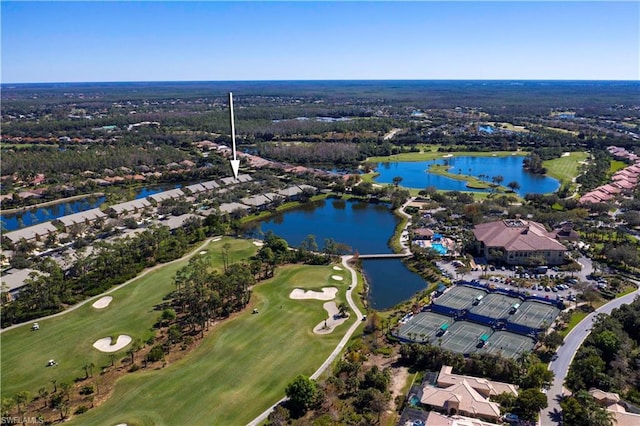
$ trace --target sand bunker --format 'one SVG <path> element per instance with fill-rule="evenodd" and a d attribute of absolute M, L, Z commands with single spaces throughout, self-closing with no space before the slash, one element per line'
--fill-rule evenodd
<path fill-rule="evenodd" d="M 342 281 L 344 278 L 340 276 L 336 275 L 332 275 L 331 278 L 335 280 Z"/>
<path fill-rule="evenodd" d="M 256 246 L 260 247 L 264 245 L 265 244 L 261 241 L 253 241 L 253 244 Z"/>
<path fill-rule="evenodd" d="M 214 238 L 210 241 L 215 242 L 219 241 L 223 238 L 221 237 L 217 237 L 215 238 Z"/>
<path fill-rule="evenodd" d="M 345 322 L 349 318 L 347 317 L 343 318 L 338 316 L 339 312 L 335 302 L 326 302 L 323 306 L 328 314 L 328 318 L 317 325 L 313 328 L 314 333 L 319 334 L 328 334 L 332 332 L 335 328 Z"/>
<path fill-rule="evenodd" d="M 105 308 L 110 304 L 114 297 L 110 296 L 105 296 L 93 303 L 92 307 L 93 307 L 97 309 L 101 309 Z"/>
<path fill-rule="evenodd" d="M 442 156 L 444 157 L 442 158 L 449 158 L 455 156 L 452 154 L 447 154 Z"/>
<path fill-rule="evenodd" d="M 125 335 L 119 335 L 116 340 L 116 343 L 112 345 L 111 343 L 112 341 L 111 337 L 107 337 L 97 340 L 93 345 L 93 347 L 103 352 L 115 352 L 120 350 L 127 346 L 132 340 L 131 336 Z"/>
<path fill-rule="evenodd" d="M 205 250 L 201 251 L 198 253 L 201 255 L 207 254 L 207 251 Z"/>
<path fill-rule="evenodd" d="M 563 152 L 561 156 L 563 157 L 567 157 L 571 155 L 571 153 L 569 152 Z"/>
<path fill-rule="evenodd" d="M 338 289 L 334 287 L 323 287 L 321 292 L 310 290 L 295 289 L 291 292 L 290 297 L 292 299 L 308 299 L 325 300 L 329 300 L 334 299 L 338 291 Z"/>
<path fill-rule="evenodd" d="M 333 266 L 333 270 L 339 271 L 343 269 L 339 266 Z"/>

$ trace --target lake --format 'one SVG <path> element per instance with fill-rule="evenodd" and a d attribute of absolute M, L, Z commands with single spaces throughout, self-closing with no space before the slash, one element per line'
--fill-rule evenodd
<path fill-rule="evenodd" d="M 327 199 L 308 204 L 279 214 L 256 224 L 256 228 L 249 232 L 249 236 L 261 238 L 268 230 L 283 238 L 293 247 L 298 247 L 309 234 L 314 235 L 321 250 L 327 237 L 341 243 L 345 243 L 362 254 L 392 253 L 388 243 L 399 220 L 391 211 L 388 204 L 374 204 L 352 200 Z M 398 259 L 377 259 L 363 261 L 364 272 L 370 285 L 369 294 L 370 306 L 378 310 L 384 310 L 410 298 L 418 291 L 426 289 L 427 284 L 420 276 L 412 272 Z"/>
<path fill-rule="evenodd" d="M 376 171 L 381 174 L 374 179 L 378 183 L 385 183 L 392 184 L 394 176 L 399 176 L 403 178 L 401 186 L 422 189 L 429 186 L 433 186 L 441 190 L 448 190 L 488 192 L 488 190 L 471 189 L 466 187 L 466 182 L 431 173 L 428 170 L 429 166 L 435 164 L 447 164 L 451 166 L 449 172 L 456 174 L 469 175 L 477 177 L 484 175 L 489 176 L 483 180 L 491 184 L 491 178 L 497 175 L 503 176 L 502 186 L 506 186 L 509 182 L 514 181 L 519 182 L 520 188 L 517 192 L 521 197 L 529 193 L 553 193 L 559 189 L 560 185 L 558 180 L 546 176 L 529 173 L 522 168 L 524 156 L 484 157 L 463 156 L 459 157 L 454 156 L 446 159 L 431 160 L 419 162 L 400 162 L 378 163 Z"/>

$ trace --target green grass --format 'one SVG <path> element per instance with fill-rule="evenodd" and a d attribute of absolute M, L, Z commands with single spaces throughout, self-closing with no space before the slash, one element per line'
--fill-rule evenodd
<path fill-rule="evenodd" d="M 312 328 L 327 317 L 320 300 L 291 300 L 288 296 L 293 288 L 319 289 L 327 285 L 337 285 L 341 290 L 337 303 L 343 299 L 348 282 L 331 282 L 330 276 L 338 273 L 348 278 L 347 271 L 334 271 L 328 266 L 288 266 L 280 270 L 274 279 L 253 289 L 254 306 L 261 312 L 254 316 L 248 310 L 232 320 L 224 322 L 192 353 L 177 363 L 161 370 L 146 371 L 141 374 L 128 376 L 120 381 L 112 398 L 104 405 L 81 416 L 70 424 L 97 425 L 121 423 L 166 425 L 187 424 L 245 424 L 283 396 L 286 385 L 298 374 L 311 375 L 333 349 L 349 325 L 344 324 L 333 334 L 321 336 L 313 334 Z"/>
<path fill-rule="evenodd" d="M 627 167 L 627 165 L 624 161 L 616 160 L 611 160 L 610 163 L 609 174 L 612 175 L 618 171 L 626 167 Z"/>
<path fill-rule="evenodd" d="M 221 322 L 214 331 L 203 340 L 200 346 L 181 360 L 162 369 L 142 370 L 125 376 L 119 380 L 112 396 L 102 405 L 71 420 L 71 424 L 94 425 L 125 423 L 130 425 L 223 424 L 245 424 L 283 396 L 286 385 L 298 374 L 311 375 L 331 352 L 354 319 L 342 325 L 332 334 L 319 336 L 312 332 L 313 327 L 326 318 L 323 302 L 316 300 L 293 300 L 288 297 L 293 288 L 319 289 L 325 286 L 337 286 L 340 290 L 335 303 L 343 302 L 350 275 L 348 271 L 335 271 L 329 266 L 312 266 L 292 265 L 278 269 L 275 278 L 254 287 L 251 304 L 261 312 L 254 316 L 248 308 L 233 319 Z M 50 380 L 68 381 L 84 375 L 82 365 L 92 361 L 98 366 L 109 364 L 109 357 L 90 346 L 98 338 L 111 335 L 126 334 L 143 338 L 150 335 L 150 328 L 160 314 L 152 309 L 172 288 L 172 276 L 183 263 L 164 267 L 113 293 L 114 299 L 109 307 L 100 312 L 88 305 L 55 319 L 40 321 L 41 331 L 31 332 L 27 326 L 2 334 L 2 387 L 3 397 L 25 389 L 36 395 L 38 387 L 52 388 Z M 257 249 L 249 241 L 226 238 L 207 249 L 217 266 L 222 260 L 215 254 L 227 240 L 232 243 L 232 262 L 245 258 Z M 44 367 L 50 357 L 61 363 L 55 368 Z M 331 279 L 331 275 L 342 275 L 346 280 L 339 282 Z M 118 358 L 125 357 L 126 347 Z M 75 342 L 63 346 L 58 342 Z"/>
<path fill-rule="evenodd" d="M 163 297 L 174 290 L 173 279 L 176 271 L 187 263 L 180 261 L 163 267 L 110 294 L 114 299 L 106 309 L 98 310 L 92 307 L 93 300 L 78 309 L 58 317 L 39 321 L 40 330 L 36 332 L 30 330 L 30 325 L 26 325 L 3 333 L 0 337 L 1 344 L 2 370 L 1 382 L 2 396 L 11 395 L 26 389 L 34 395 L 40 387 L 51 387 L 51 380 L 55 379 L 59 382 L 71 382 L 78 377 L 84 377 L 83 365 L 93 362 L 97 366 L 104 366 L 110 364 L 110 356 L 91 347 L 97 339 L 109 336 L 116 337 L 120 334 L 127 334 L 135 338 L 145 340 L 152 335 L 151 328 L 159 316 L 159 312 L 154 310 L 154 306 L 162 302 Z M 215 266 L 221 265 L 220 257 L 215 255 L 215 251 L 220 249 L 223 243 L 229 241 L 232 245 L 232 260 L 238 260 L 254 254 L 256 247 L 249 241 L 226 238 L 221 241 L 209 243 L 207 250 Z M 52 369 L 44 367 L 49 359 L 55 360 L 60 364 Z M 124 358 L 126 348 L 117 354 Z"/>
<path fill-rule="evenodd" d="M 559 333 L 563 338 L 567 336 L 570 331 L 589 314 L 580 310 L 575 310 L 572 314 L 567 327 L 566 329 L 559 332 Z"/>
<path fill-rule="evenodd" d="M 543 165 L 547 170 L 547 175 L 564 183 L 569 182 L 578 175 L 580 164 L 580 162 L 586 161 L 589 157 L 589 154 L 585 152 L 571 152 L 569 155 L 551 160 L 544 161 Z"/>

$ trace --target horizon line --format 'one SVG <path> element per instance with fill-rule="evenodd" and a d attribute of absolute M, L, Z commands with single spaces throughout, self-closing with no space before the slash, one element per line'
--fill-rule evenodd
<path fill-rule="evenodd" d="M 360 78 L 362 79 L 350 78 L 343 79 L 337 78 L 329 78 L 327 79 L 273 79 L 255 80 L 251 79 L 229 80 L 111 80 L 79 81 L 64 81 L 0 82 L 0 85 L 31 85 L 54 84 L 93 84 L 97 83 L 102 84 L 131 83 L 237 83 L 246 82 L 248 83 L 265 82 L 357 82 L 361 81 L 378 82 L 404 81 L 409 82 L 433 81 L 450 82 L 477 81 L 498 82 L 502 81 L 509 82 L 587 82 L 591 81 L 600 82 L 640 82 L 640 79 L 600 79 L 576 78 L 572 79 L 566 78 L 547 79 L 527 78 L 423 78 L 382 78 L 378 79 L 370 78 Z"/>

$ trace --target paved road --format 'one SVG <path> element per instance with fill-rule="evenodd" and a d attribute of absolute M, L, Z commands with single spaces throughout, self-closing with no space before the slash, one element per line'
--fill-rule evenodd
<path fill-rule="evenodd" d="M 608 303 L 586 317 L 565 337 L 564 344 L 557 351 L 557 358 L 549 364 L 549 369 L 555 373 L 554 381 L 547 393 L 548 407 L 540 413 L 540 424 L 543 426 L 561 425 L 561 413 L 559 402 L 563 393 L 563 384 L 570 365 L 578 349 L 587 336 L 589 331 L 592 327 L 595 316 L 600 313 L 605 313 L 609 314 L 612 310 L 619 307 L 624 304 L 630 304 L 640 293 L 640 288 L 634 292 L 614 300 Z"/>
<path fill-rule="evenodd" d="M 346 256 L 342 256 L 342 263 L 345 268 L 351 272 L 351 284 L 346 293 L 347 302 L 355 314 L 357 319 L 347 331 L 334 350 L 324 362 L 310 377 L 315 380 L 331 365 L 340 354 L 351 337 L 356 330 L 361 324 L 363 318 L 362 314 L 353 300 L 352 292 L 357 286 L 357 275 L 355 270 L 348 265 L 348 261 L 353 257 L 350 255 Z M 283 397 L 250 422 L 247 426 L 257 426 L 266 420 L 275 407 L 286 400 L 287 398 Z"/>

